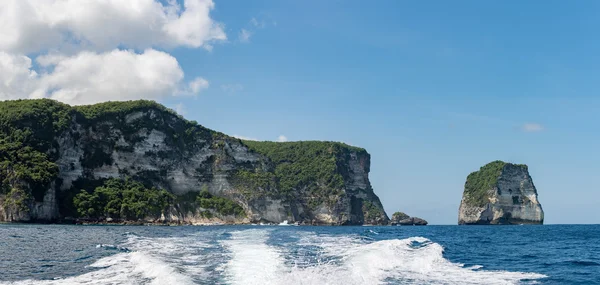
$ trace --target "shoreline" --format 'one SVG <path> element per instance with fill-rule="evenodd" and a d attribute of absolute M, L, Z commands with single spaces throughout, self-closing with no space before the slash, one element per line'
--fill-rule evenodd
<path fill-rule="evenodd" d="M 100 221 L 78 220 L 63 220 L 61 221 L 49 221 L 45 222 L 35 221 L 28 221 L 12 222 L 0 221 L 0 225 L 6 224 L 7 225 L 11 224 L 46 225 L 68 225 L 97 226 L 313 226 L 336 227 L 365 226 L 398 226 L 400 225 L 382 224 L 342 224 L 338 225 L 334 224 L 317 224 L 301 223 L 297 224 L 291 223 L 246 223 L 242 222 L 238 223 L 230 222 L 218 222 L 192 223 L 160 222 L 138 221 Z"/>

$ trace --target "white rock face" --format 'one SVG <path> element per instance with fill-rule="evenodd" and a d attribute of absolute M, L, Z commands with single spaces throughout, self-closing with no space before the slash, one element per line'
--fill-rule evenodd
<path fill-rule="evenodd" d="M 507 163 L 503 168 L 495 186 L 488 191 L 488 196 L 489 202 L 482 207 L 472 204 L 466 200 L 464 194 L 459 209 L 459 224 L 543 224 L 544 214 L 542 207 L 538 200 L 538 194 L 536 189 L 526 167 Z"/>
<path fill-rule="evenodd" d="M 182 119 L 163 111 L 150 109 L 144 112 L 138 111 L 116 118 L 98 119 L 92 123 L 74 117 L 68 130 L 62 133 L 56 140 L 54 152 L 58 154 L 57 164 L 59 169 L 58 178 L 46 192 L 42 201 L 32 202 L 27 213 L 0 213 L 8 221 L 53 221 L 65 217 L 59 205 L 64 197 L 72 197 L 83 188 L 77 188 L 94 181 L 101 183 L 103 179 L 132 177 L 142 181 L 150 181 L 152 186 L 165 189 L 179 196 L 200 192 L 204 188 L 214 195 L 228 198 L 240 204 L 247 214 L 247 219 L 237 220 L 233 217 L 219 217 L 226 222 L 263 222 L 280 223 L 284 221 L 323 224 L 382 224 L 388 221 L 378 197 L 374 194 L 368 179 L 370 156 L 365 152 L 348 149 L 340 159 L 340 171 L 344 176 L 344 189 L 340 190 L 342 194 L 333 194 L 321 204 L 308 206 L 312 201 L 307 189 L 296 189 L 297 193 L 294 199 L 264 193 L 255 197 L 249 197 L 236 187 L 235 172 L 241 169 L 248 171 L 273 171 L 274 165 L 267 157 L 251 150 L 239 140 L 206 130 L 192 141 L 186 140 L 186 132 L 189 125 L 182 126 Z M 216 219 L 208 219 L 175 207 L 160 217 L 148 217 L 148 221 L 197 224 L 213 223 Z M 373 215 L 368 217 L 364 213 L 367 202 Z M 265 192 L 265 189 L 245 189 L 254 192 Z"/>

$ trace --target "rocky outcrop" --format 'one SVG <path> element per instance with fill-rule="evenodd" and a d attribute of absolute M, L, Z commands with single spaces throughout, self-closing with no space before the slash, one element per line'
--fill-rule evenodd
<path fill-rule="evenodd" d="M 538 194 L 526 165 L 521 165 L 495 161 L 484 166 L 478 171 L 471 173 L 467 179 L 459 210 L 458 224 L 475 224 L 543 224 L 544 214 L 542 207 L 538 200 Z"/>
<path fill-rule="evenodd" d="M 393 214 L 391 219 L 390 222 L 392 225 L 426 225 L 429 223 L 425 220 L 417 217 L 411 217 L 408 215 L 402 212 L 397 212 Z"/>
<path fill-rule="evenodd" d="M 276 143 L 243 141 L 203 127 L 194 122 L 188 121 L 162 106 L 150 101 L 112 102 L 89 106 L 73 107 L 45 99 L 0 102 L 4 116 L 0 117 L 0 139 L 24 132 L 31 133 L 34 140 L 23 140 L 23 147 L 31 147 L 36 155 L 53 170 L 43 174 L 50 179 L 33 181 L 39 176 L 12 175 L 10 180 L 0 171 L 0 203 L 0 221 L 17 222 L 49 222 L 78 217 L 73 205 L 74 196 L 84 190 L 91 192 L 109 178 L 133 179 L 154 188 L 165 189 L 177 197 L 175 204 L 159 216 L 149 217 L 149 221 L 172 223 L 195 223 L 218 222 L 237 223 L 280 222 L 335 225 L 358 224 L 387 224 L 389 220 L 369 183 L 370 155 L 363 149 L 333 142 L 298 142 Z M 193 203 L 202 188 L 214 195 L 231 199 L 245 210 L 245 218 L 198 216 L 198 205 Z M 0 151 L 0 170 L 7 165 L 6 172 L 22 162 L 14 161 L 14 156 L 3 157 Z M 323 165 L 308 166 L 301 160 L 310 156 Z M 9 113 L 18 108 L 34 108 L 31 112 L 27 110 Z M 46 125 L 38 125 L 41 116 Z M 280 148 L 278 152 L 271 151 L 274 147 Z"/>
<path fill-rule="evenodd" d="M 401 220 L 396 224 L 400 225 L 426 225 L 429 223 L 425 220 L 417 217 L 412 217 L 405 219 Z"/>

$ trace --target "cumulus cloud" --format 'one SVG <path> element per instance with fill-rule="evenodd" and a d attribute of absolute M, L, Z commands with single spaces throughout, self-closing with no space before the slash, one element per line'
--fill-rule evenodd
<path fill-rule="evenodd" d="M 31 69 L 32 65 L 32 61 L 29 57 L 22 55 L 13 55 L 0 51 L 0 100 L 23 98 L 23 94 L 28 94 L 34 89 L 39 75 Z"/>
<path fill-rule="evenodd" d="M 226 40 L 223 25 L 210 18 L 210 12 L 214 7 L 212 0 L 187 0 L 181 1 L 135 0 L 4 0 L 0 2 L 0 100 L 23 98 L 50 98 L 73 104 L 87 104 L 111 100 L 158 99 L 175 95 L 196 95 L 209 86 L 209 82 L 201 77 L 185 80 L 183 71 L 176 58 L 163 51 L 157 51 L 156 47 L 174 47 L 179 46 L 210 49 L 215 42 Z"/>
<path fill-rule="evenodd" d="M 540 132 L 544 130 L 544 128 L 542 125 L 535 123 L 526 123 L 522 125 L 521 129 L 525 132 Z"/>
<path fill-rule="evenodd" d="M 139 54 L 132 51 L 114 50 L 106 53 L 82 52 L 70 57 L 56 56 L 40 57 L 38 61 L 41 67 L 52 71 L 38 74 L 31 69 L 31 60 L 25 56 L 14 56 L 0 51 L 0 99 L 33 98 L 49 98 L 72 104 L 90 104 L 104 101 L 131 100 L 144 98 L 157 100 L 167 96 L 179 95 L 183 89 L 189 90 L 192 94 L 196 94 L 208 86 L 208 82 L 202 78 L 197 78 L 189 83 L 186 88 L 181 87 L 184 83 L 184 74 L 176 59 L 170 55 L 164 52 L 149 49 Z"/>
<path fill-rule="evenodd" d="M 277 140 L 279 142 L 287 142 L 288 140 L 288 138 L 286 136 L 282 135 L 280 135 Z"/>
<path fill-rule="evenodd" d="M 196 48 L 201 47 L 211 48 L 211 42 L 227 40 L 223 25 L 213 20 L 209 15 L 214 6 L 212 0 L 185 0 L 182 8 L 176 0 L 169 0 L 164 4 L 156 0 L 2 0 L 0 4 L 0 50 L 23 53 L 43 52 L 50 50 L 59 50 L 63 52 L 74 52 L 85 50 L 106 51 L 121 46 L 139 49 L 144 49 L 158 46 L 165 47 L 184 46 Z"/>

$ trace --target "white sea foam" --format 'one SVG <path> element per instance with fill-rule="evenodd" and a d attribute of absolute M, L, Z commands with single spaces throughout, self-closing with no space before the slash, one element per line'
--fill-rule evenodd
<path fill-rule="evenodd" d="M 262 228 L 231 232 L 230 239 L 223 236 L 204 237 L 192 235 L 183 237 L 151 238 L 132 236 L 123 244 L 130 252 L 118 252 L 111 256 L 100 259 L 91 265 L 93 271 L 77 276 L 55 280 L 28 280 L 11 283 L 0 283 L 20 285 L 27 284 L 88 284 L 92 285 L 109 284 L 242 284 L 246 285 L 263 284 L 305 285 L 328 284 L 333 285 L 378 284 L 517 284 L 524 280 L 536 280 L 546 276 L 534 273 L 499 271 L 489 271 L 477 265 L 466 267 L 461 264 L 449 262 L 443 255 L 443 247 L 425 238 L 415 237 L 404 239 L 373 241 L 356 235 L 344 236 L 319 235 L 304 231 L 291 234 L 300 241 L 285 244 L 287 237 L 275 236 L 278 245 L 271 245 L 269 238 L 275 230 Z M 97 250 L 116 248 L 121 246 L 102 245 Z M 218 238 L 221 246 L 209 243 Z"/>
<path fill-rule="evenodd" d="M 453 263 L 443 257 L 443 246 L 421 237 L 416 237 L 400 240 L 390 240 L 380 241 L 364 245 L 351 249 L 345 257 L 345 264 L 355 280 L 364 280 L 362 284 L 380 284 L 388 280 L 393 280 L 405 284 L 516 284 L 523 280 L 538 279 L 546 276 L 540 274 L 516 272 L 475 270 L 468 268 L 464 268 L 462 264 Z"/>
<path fill-rule="evenodd" d="M 123 252 L 99 259 L 88 267 L 96 270 L 77 276 L 62 279 L 50 280 L 27 280 L 10 283 L 0 283 L 5 284 L 23 285 L 28 284 L 34 285 L 45 284 L 49 285 L 68 284 L 89 284 L 93 285 L 108 284 L 154 284 L 158 285 L 167 284 L 196 284 L 195 280 L 201 280 L 209 275 L 202 268 L 211 263 L 199 259 L 210 258 L 210 256 L 201 256 L 198 251 L 208 245 L 198 240 L 197 236 L 170 238 L 149 238 L 130 236 L 123 247 L 111 245 L 99 245 L 95 248 L 114 249 L 128 248 L 132 252 Z"/>
<path fill-rule="evenodd" d="M 466 268 L 461 264 L 453 263 L 443 257 L 443 247 L 420 236 L 406 239 L 372 242 L 356 237 L 344 237 L 305 235 L 298 244 L 302 247 L 311 246 L 319 246 L 321 258 L 307 266 L 286 265 L 284 256 L 289 254 L 286 249 L 267 245 L 268 231 L 258 230 L 248 230 L 234 233 L 232 239 L 222 242 L 231 252 L 231 258 L 225 269 L 229 281 L 233 284 L 329 284 L 333 285 L 340 284 L 517 284 L 522 280 L 531 280 L 546 277 L 542 274 L 501 271 L 484 271 L 476 267 Z"/>
<path fill-rule="evenodd" d="M 22 285 L 29 284 L 33 285 L 86 284 L 98 285 L 103 284 L 179 284 L 194 284 L 192 279 L 179 273 L 175 269 L 164 262 L 149 255 L 139 252 L 132 252 L 128 253 L 121 253 L 100 259 L 89 267 L 95 267 L 100 269 L 81 275 L 64 279 L 50 280 L 26 280 L 7 284 Z"/>
<path fill-rule="evenodd" d="M 246 231 L 233 232 L 231 238 L 220 242 L 232 253 L 230 259 L 224 269 L 228 280 L 233 284 L 243 284 L 247 285 L 262 284 L 268 284 L 279 279 L 285 271 L 284 260 L 279 251 L 275 248 L 266 244 L 269 232 L 265 230 L 244 230 Z"/>

